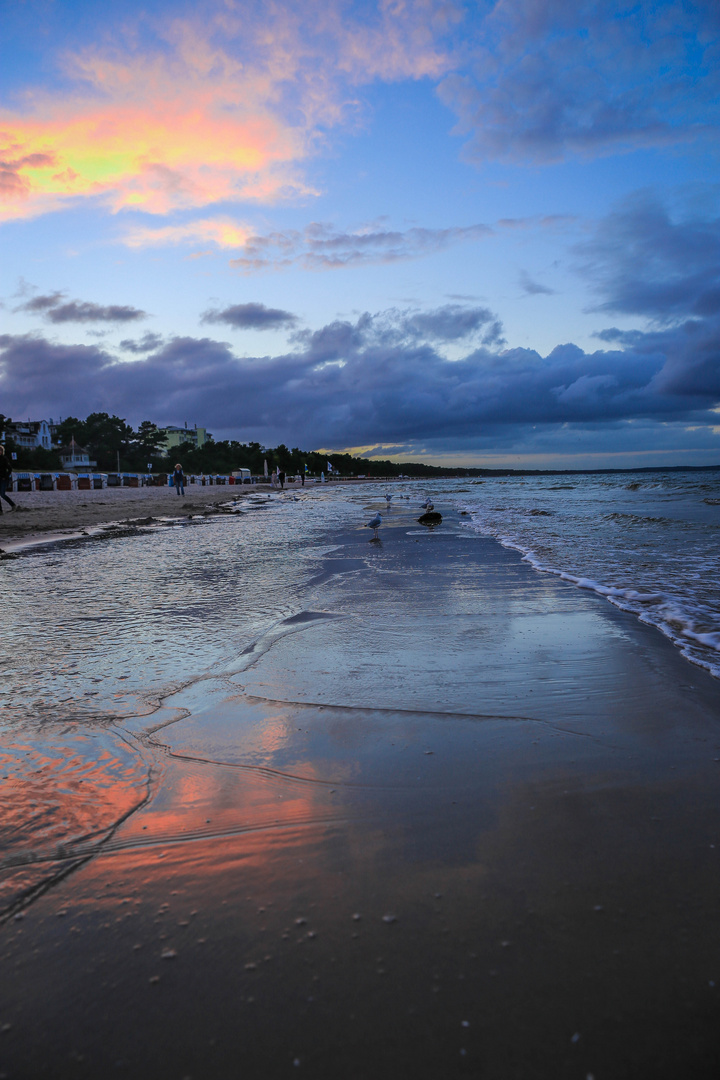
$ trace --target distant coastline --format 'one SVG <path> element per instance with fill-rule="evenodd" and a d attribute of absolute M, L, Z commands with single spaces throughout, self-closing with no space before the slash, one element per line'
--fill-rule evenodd
<path fill-rule="evenodd" d="M 542 476 L 593 475 L 635 473 L 698 472 L 720 472 L 720 465 L 709 465 L 645 466 L 617 468 L 549 469 L 531 469 L 460 467 L 446 469 L 440 466 L 423 465 L 419 466 L 424 470 L 432 470 L 431 474 L 439 479 L 443 477 L 455 478 L 459 477 Z M 413 468 L 407 463 L 399 463 L 399 468 Z M 419 477 L 408 473 L 414 479 Z M 428 475 L 424 471 L 422 475 Z"/>

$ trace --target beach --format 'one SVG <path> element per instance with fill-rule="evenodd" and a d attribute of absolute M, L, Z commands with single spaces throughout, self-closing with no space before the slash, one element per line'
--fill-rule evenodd
<path fill-rule="evenodd" d="M 174 487 L 112 487 L 99 490 L 41 491 L 23 492 L 11 494 L 19 509 L 13 511 L 4 503 L 0 523 L 0 546 L 33 539 L 37 535 L 52 533 L 61 536 L 74 533 L 87 527 L 120 523 L 128 526 L 141 519 L 181 517 L 200 513 L 228 502 L 249 491 L 271 491 L 271 485 L 235 486 L 205 486 L 187 484 L 184 496 L 178 496 Z"/>
<path fill-rule="evenodd" d="M 443 521 L 433 529 L 418 524 L 421 486 L 409 484 L 387 505 L 380 487 L 271 496 L 244 489 L 234 515 L 202 513 L 237 494 L 233 489 L 186 489 L 191 507 L 173 521 L 176 494 L 166 490 L 113 491 L 110 517 L 89 492 L 69 492 L 60 517 L 37 506 L 34 534 L 122 520 L 129 528 L 22 549 L 4 565 L 3 848 L 0 1014 L 0 1073 L 12 1077 L 264 1078 L 290 1076 L 382 1080 L 399 1077 L 543 1080 L 716 1077 L 720 1066 L 720 803 L 720 682 L 700 663 L 691 663 L 668 635 L 593 589 L 522 559 L 520 533 L 499 539 L 469 525 L 497 499 L 465 508 L 471 493 L 459 484 L 434 493 Z M 377 543 L 365 523 L 379 509 L 384 517 Z M 23 514 L 0 518 L 15 538 Z"/>

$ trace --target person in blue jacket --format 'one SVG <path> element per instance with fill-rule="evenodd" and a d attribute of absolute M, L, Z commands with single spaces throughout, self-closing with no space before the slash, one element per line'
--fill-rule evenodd
<path fill-rule="evenodd" d="M 172 478 L 173 478 L 173 482 L 176 488 L 176 494 L 184 496 L 184 486 L 185 480 L 182 465 L 178 463 L 175 467 Z"/>

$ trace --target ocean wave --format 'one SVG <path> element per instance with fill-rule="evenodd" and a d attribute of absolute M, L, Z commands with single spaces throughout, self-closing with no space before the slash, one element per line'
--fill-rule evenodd
<path fill-rule="evenodd" d="M 517 507 L 513 508 L 498 506 L 485 508 L 493 513 L 506 513 L 510 512 L 533 517 L 544 516 L 555 516 L 556 511 L 552 511 L 538 508 L 527 508 Z"/>
<path fill-rule="evenodd" d="M 658 516 L 639 515 L 627 512 L 622 512 L 616 511 L 603 515 L 603 519 L 609 521 L 625 521 L 629 523 L 644 524 L 673 525 L 683 524 L 674 519 Z"/>
<path fill-rule="evenodd" d="M 548 532 L 533 507 L 519 506 L 494 507 L 490 516 L 486 507 L 464 503 L 462 508 L 472 519 L 463 523 L 516 551 L 537 571 L 555 575 L 577 587 L 591 591 L 657 629 L 672 641 L 686 658 L 720 679 L 720 605 L 713 582 L 717 580 L 718 558 L 713 523 L 617 510 L 596 516 L 597 502 L 592 498 L 580 504 L 574 495 L 563 518 L 563 531 Z M 608 531 L 614 524 L 629 526 L 634 532 L 614 532 Z M 698 540 L 680 539 L 694 529 Z M 634 534 L 639 540 L 629 546 L 627 538 Z"/>

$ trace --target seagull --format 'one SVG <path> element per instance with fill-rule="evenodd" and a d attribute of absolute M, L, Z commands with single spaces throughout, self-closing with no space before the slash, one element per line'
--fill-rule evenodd
<path fill-rule="evenodd" d="M 378 512 L 366 525 L 374 530 L 374 535 L 373 539 L 378 539 L 378 530 L 382 522 L 381 514 Z"/>
<path fill-rule="evenodd" d="M 391 501 L 394 495 L 390 493 L 386 493 L 385 496 L 388 505 L 388 509 L 390 507 Z"/>
<path fill-rule="evenodd" d="M 434 504 L 430 498 L 428 497 L 425 502 L 421 505 L 425 510 L 429 512 L 434 509 Z"/>

